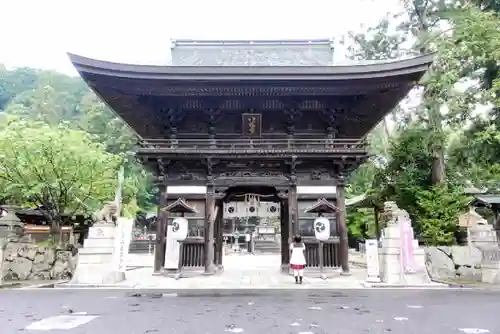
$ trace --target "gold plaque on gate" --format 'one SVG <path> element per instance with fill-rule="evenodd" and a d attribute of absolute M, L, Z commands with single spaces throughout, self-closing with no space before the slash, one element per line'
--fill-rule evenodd
<path fill-rule="evenodd" d="M 244 136 L 259 137 L 261 136 L 262 124 L 262 116 L 261 114 L 253 113 L 243 113 L 242 116 L 242 131 Z"/>

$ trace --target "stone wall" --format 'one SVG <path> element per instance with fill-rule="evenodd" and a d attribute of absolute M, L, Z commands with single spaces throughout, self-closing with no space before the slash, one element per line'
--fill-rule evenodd
<path fill-rule="evenodd" d="M 478 248 L 469 246 L 442 246 L 438 247 L 428 247 L 425 249 L 426 261 L 426 265 L 428 272 L 432 279 L 437 280 L 442 280 L 446 281 L 451 280 L 461 280 L 473 282 L 481 282 L 482 278 L 481 270 L 482 262 L 482 253 Z"/>
<path fill-rule="evenodd" d="M 10 242 L 5 245 L 3 255 L 3 265 L 1 269 L 1 273 L 4 280 L 39 280 L 62 279 L 70 279 L 75 271 L 77 262 L 76 256 L 73 251 L 57 250 L 51 247 L 41 246 L 29 243 L 22 243 Z"/>

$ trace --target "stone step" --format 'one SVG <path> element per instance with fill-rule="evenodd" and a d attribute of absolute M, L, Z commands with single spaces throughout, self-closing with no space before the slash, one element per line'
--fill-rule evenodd
<path fill-rule="evenodd" d="M 254 248 L 255 252 L 260 253 L 268 253 L 277 254 L 281 253 L 281 248 L 279 243 L 274 240 L 256 240 L 255 243 Z"/>
<path fill-rule="evenodd" d="M 135 240 L 133 241 L 132 241 L 129 247 L 129 253 L 133 253 L 137 254 L 141 253 L 145 253 L 145 254 L 153 251 L 154 247 L 154 243 L 148 240 Z"/>

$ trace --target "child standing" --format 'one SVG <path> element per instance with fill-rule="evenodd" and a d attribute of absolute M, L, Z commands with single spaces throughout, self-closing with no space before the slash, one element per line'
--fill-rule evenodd
<path fill-rule="evenodd" d="M 304 269 L 305 267 L 306 261 L 304 253 L 305 253 L 305 245 L 302 241 L 302 237 L 298 235 L 294 237 L 293 243 L 290 246 L 291 253 L 290 262 L 290 266 L 293 271 L 293 276 L 294 274 L 296 284 L 302 284 L 303 280 Z"/>

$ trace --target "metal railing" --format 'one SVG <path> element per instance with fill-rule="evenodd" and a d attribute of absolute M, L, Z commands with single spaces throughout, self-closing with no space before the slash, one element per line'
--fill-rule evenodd
<path fill-rule="evenodd" d="M 187 150 L 233 150 L 237 151 L 244 150 L 277 150 L 281 149 L 288 150 L 337 150 L 341 151 L 348 150 L 353 150 L 366 151 L 366 141 L 357 139 L 327 139 L 323 138 L 307 139 L 262 139 L 257 139 L 152 139 L 144 140 L 141 144 L 143 150 L 176 150 L 180 149 Z"/>

